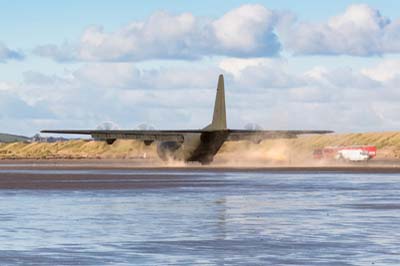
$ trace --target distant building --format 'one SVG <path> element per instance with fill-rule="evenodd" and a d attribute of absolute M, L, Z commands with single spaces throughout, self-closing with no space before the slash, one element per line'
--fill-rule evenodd
<path fill-rule="evenodd" d="M 61 142 L 68 141 L 69 139 L 61 137 L 44 137 L 39 134 L 35 134 L 31 139 L 30 137 L 30 142 L 37 142 L 48 143 Z"/>

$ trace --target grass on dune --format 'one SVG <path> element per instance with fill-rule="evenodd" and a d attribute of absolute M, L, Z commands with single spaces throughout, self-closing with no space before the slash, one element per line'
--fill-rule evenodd
<path fill-rule="evenodd" d="M 226 156 L 234 154 L 240 154 L 251 151 L 260 154 L 266 154 L 272 151 L 279 151 L 284 153 L 299 154 L 299 156 L 311 156 L 313 150 L 327 146 L 354 145 L 376 145 L 378 149 L 378 157 L 387 158 L 400 158 L 400 132 L 383 132 L 381 133 L 360 133 L 317 135 L 302 136 L 295 139 L 275 139 L 265 140 L 259 144 L 246 141 L 232 142 L 226 142 L 219 152 L 219 156 Z M 143 142 L 132 140 L 117 140 L 114 144 L 110 145 L 100 141 L 82 140 L 72 140 L 70 141 L 51 143 L 28 143 L 24 142 L 6 143 L 0 143 L 0 158 L 35 158 L 39 159 L 44 158 L 117 158 L 115 159 L 142 157 L 145 153 L 147 157 L 156 157 L 156 145 L 145 146 Z"/>
<path fill-rule="evenodd" d="M 143 153 L 150 154 L 156 150 L 151 146 L 145 146 L 142 142 L 127 140 L 122 140 L 116 141 L 113 145 L 109 145 L 104 142 L 98 141 L 76 140 L 52 143 L 20 143 L 0 144 L 0 158 L 79 158 L 123 158 L 138 157 L 143 155 Z"/>

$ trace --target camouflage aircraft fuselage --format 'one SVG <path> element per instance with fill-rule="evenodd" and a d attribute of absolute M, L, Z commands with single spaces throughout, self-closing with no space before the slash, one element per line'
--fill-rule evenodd
<path fill-rule="evenodd" d="M 213 161 L 214 156 L 219 150 L 223 144 L 226 140 L 228 135 L 228 131 L 222 130 L 217 131 L 198 133 L 190 133 L 186 135 L 183 143 L 173 142 L 175 141 L 163 142 L 159 143 L 157 149 L 159 157 L 165 161 L 170 160 L 197 161 L 203 164 L 207 164 Z"/>

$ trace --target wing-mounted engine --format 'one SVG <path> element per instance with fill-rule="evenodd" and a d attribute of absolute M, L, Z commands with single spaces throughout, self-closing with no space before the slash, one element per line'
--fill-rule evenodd
<path fill-rule="evenodd" d="M 258 131 L 264 130 L 263 129 L 259 124 L 251 122 L 252 123 L 247 123 L 244 127 L 245 130 Z M 255 144 L 259 144 L 261 143 L 263 139 L 259 137 L 255 136 L 253 138 L 249 138 L 248 141 L 250 141 Z"/>
<path fill-rule="evenodd" d="M 107 139 L 105 140 L 108 145 L 112 145 L 116 140 L 117 139 Z"/>
<path fill-rule="evenodd" d="M 151 145 L 154 141 L 152 140 L 144 140 L 144 144 L 147 146 Z"/>

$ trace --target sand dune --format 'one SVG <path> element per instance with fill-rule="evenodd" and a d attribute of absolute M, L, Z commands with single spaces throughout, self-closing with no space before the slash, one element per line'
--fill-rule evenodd
<path fill-rule="evenodd" d="M 216 160 L 224 161 L 247 160 L 289 161 L 294 161 L 312 159 L 312 152 L 315 148 L 319 148 L 330 145 L 358 145 L 367 144 L 376 145 L 378 149 L 377 159 L 385 159 L 394 160 L 400 158 L 400 132 L 385 132 L 381 133 L 359 133 L 304 136 L 294 139 L 286 139 L 266 140 L 259 144 L 244 141 L 240 142 L 226 142 L 216 157 Z M 145 146 L 142 142 L 130 140 L 118 140 L 112 145 L 108 145 L 104 142 L 83 140 L 71 140 L 71 141 L 51 143 L 23 143 L 21 142 L 0 144 L 0 159 L 76 159 L 85 158 L 124 159 L 145 157 L 148 158 L 157 158 L 156 145 Z"/>

